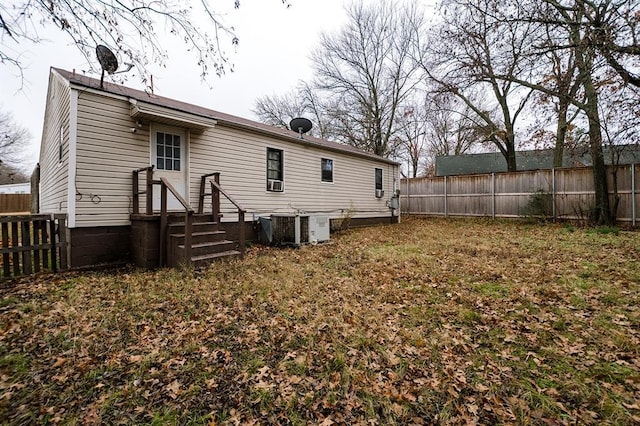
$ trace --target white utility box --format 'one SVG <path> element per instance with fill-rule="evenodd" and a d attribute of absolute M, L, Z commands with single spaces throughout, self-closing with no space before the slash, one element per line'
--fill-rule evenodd
<path fill-rule="evenodd" d="M 322 215 L 310 215 L 308 221 L 309 219 L 308 225 L 309 237 L 308 242 L 313 243 L 329 241 L 330 237 L 330 221 L 328 216 Z"/>

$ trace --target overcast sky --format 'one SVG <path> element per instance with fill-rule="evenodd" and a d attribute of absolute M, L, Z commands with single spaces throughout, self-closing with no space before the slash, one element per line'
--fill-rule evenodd
<path fill-rule="evenodd" d="M 166 68 L 149 67 L 153 74 L 155 93 L 164 96 L 255 120 L 251 110 L 257 98 L 264 95 L 281 94 L 291 90 L 299 80 L 309 80 L 312 75 L 308 54 L 316 46 L 320 32 L 335 32 L 345 23 L 344 0 L 290 0 L 291 7 L 287 8 L 278 0 L 242 0 L 240 8 L 236 10 L 229 5 L 224 18 L 229 25 L 233 25 L 240 40 L 237 50 L 228 43 L 225 47 L 236 70 L 219 78 L 214 76 L 205 83 L 201 82 L 194 58 L 180 52 L 185 49 L 179 40 L 169 39 L 168 44 L 170 58 Z M 34 45 L 22 43 L 19 47 L 26 69 L 22 83 L 16 69 L 6 65 L 0 65 L 0 109 L 13 113 L 16 123 L 29 129 L 32 139 L 26 168 L 30 171 L 38 160 L 46 97 L 49 70 L 51 66 L 80 72 L 89 68 L 85 59 L 61 32 L 53 30 L 40 34 L 51 41 Z M 126 82 L 127 86 L 145 89 L 136 77 Z"/>

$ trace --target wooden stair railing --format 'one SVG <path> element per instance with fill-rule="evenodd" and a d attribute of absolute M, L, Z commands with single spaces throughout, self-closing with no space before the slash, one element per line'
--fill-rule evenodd
<path fill-rule="evenodd" d="M 133 170 L 132 183 L 132 201 L 133 205 L 132 212 L 134 214 L 139 214 L 139 207 L 140 203 L 139 198 L 140 195 L 146 195 L 146 215 L 152 215 L 153 213 L 152 203 L 153 197 L 152 189 L 153 185 L 153 175 L 154 165 Z M 139 174 L 142 172 L 146 172 L 146 183 L 144 192 L 139 190 Z"/>
<path fill-rule="evenodd" d="M 212 215 L 213 221 L 219 223 L 220 219 L 222 215 L 220 211 L 220 194 L 224 195 L 230 203 L 234 205 L 238 211 L 239 237 L 239 249 L 241 258 L 244 256 L 246 239 L 245 234 L 245 217 L 246 209 L 244 208 L 225 191 L 220 185 L 220 175 L 219 171 L 214 173 L 206 174 L 201 177 L 199 200 L 198 213 L 202 214 L 204 210 L 204 201 L 207 196 L 211 196 L 212 200 Z M 207 178 L 209 180 L 211 187 L 211 192 L 206 194 L 205 190 Z M 209 179 L 212 175 L 214 179 Z"/>
<path fill-rule="evenodd" d="M 158 180 L 153 180 L 154 165 L 134 170 L 132 174 L 132 214 L 140 214 L 140 203 L 139 196 L 144 194 L 146 197 L 146 214 L 150 216 L 153 215 L 153 185 L 160 185 L 161 189 L 160 224 L 159 247 L 159 266 L 165 266 L 167 261 L 167 234 L 168 222 L 167 201 L 169 192 L 175 197 L 185 210 L 185 262 L 191 262 L 191 241 L 193 225 L 193 217 L 194 211 L 190 206 L 165 177 Z M 146 182 L 144 191 L 139 191 L 139 175 L 142 171 L 146 173 Z"/>
<path fill-rule="evenodd" d="M 161 184 L 161 196 L 160 225 L 159 260 L 160 266 L 165 266 L 167 257 L 167 229 L 168 225 L 167 214 L 167 207 L 168 191 L 172 194 L 185 209 L 184 224 L 185 228 L 184 237 L 185 238 L 184 245 L 185 250 L 184 261 L 190 264 L 192 246 L 191 242 L 193 230 L 193 217 L 194 211 L 178 192 L 170 183 L 166 178 L 162 178 L 158 181 L 152 182 Z"/>

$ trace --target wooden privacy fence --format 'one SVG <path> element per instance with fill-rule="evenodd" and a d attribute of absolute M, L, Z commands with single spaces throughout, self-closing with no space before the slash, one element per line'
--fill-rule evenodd
<path fill-rule="evenodd" d="M 24 213 L 30 211 L 31 204 L 31 199 L 30 194 L 0 194 L 0 213 L 12 213 L 19 212 Z"/>
<path fill-rule="evenodd" d="M 54 215 L 0 216 L 1 243 L 0 248 L 0 279 L 43 271 L 55 271 L 68 268 L 66 232 L 66 214 Z"/>
<path fill-rule="evenodd" d="M 595 200 L 592 168 L 582 167 L 517 172 L 425 178 L 401 179 L 401 210 L 406 214 L 450 216 L 514 217 L 543 216 L 560 219 L 586 219 L 593 208 Z M 636 226 L 637 208 L 640 202 L 640 194 L 638 188 L 640 184 L 640 167 L 636 165 L 608 166 L 607 173 L 610 199 L 612 207 L 617 202 L 617 220 Z"/>

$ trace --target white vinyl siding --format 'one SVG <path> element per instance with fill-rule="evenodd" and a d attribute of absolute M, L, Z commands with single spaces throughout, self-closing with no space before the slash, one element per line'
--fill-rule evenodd
<path fill-rule="evenodd" d="M 76 189 L 76 227 L 97 226 L 113 226 L 130 224 L 130 216 L 132 205 L 132 170 L 150 165 L 149 132 L 149 125 L 138 128 L 129 115 L 129 106 L 126 101 L 89 92 L 79 93 L 78 106 L 77 156 Z M 140 201 L 144 209 L 144 195 Z M 130 132 L 133 127 L 137 129 L 136 133 Z"/>
<path fill-rule="evenodd" d="M 386 199 L 377 199 L 373 190 L 374 168 L 383 168 L 385 194 L 393 193 L 393 178 L 397 173 L 397 166 L 364 158 L 285 141 L 255 133 L 225 127 L 219 123 L 215 128 L 191 136 L 191 200 L 197 200 L 200 176 L 207 173 L 220 172 L 221 186 L 251 213 L 262 214 L 302 210 L 308 213 L 325 212 L 335 219 L 348 212 L 354 217 L 371 217 L 390 216 L 391 212 L 385 203 Z M 265 191 L 266 160 L 267 148 L 283 150 L 285 191 L 281 193 Z M 322 158 L 331 158 L 338 167 L 334 168 L 332 185 L 321 182 L 318 169 Z M 224 221 L 236 220 L 235 209 L 223 199 Z"/>
<path fill-rule="evenodd" d="M 50 76 L 49 88 L 47 95 L 47 104 L 45 112 L 41 144 L 40 159 L 40 213 L 67 213 L 67 190 L 69 135 L 69 121 L 71 89 L 66 81 L 53 72 Z M 62 158 L 60 161 L 60 139 L 62 133 Z"/>

